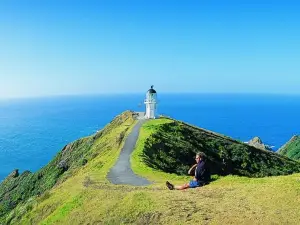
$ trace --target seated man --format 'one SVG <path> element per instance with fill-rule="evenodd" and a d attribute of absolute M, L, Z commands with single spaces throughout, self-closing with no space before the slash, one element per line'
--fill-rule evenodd
<path fill-rule="evenodd" d="M 167 181 L 166 184 L 169 189 L 172 190 L 176 189 L 177 190 L 181 190 L 189 188 L 194 188 L 202 186 L 210 182 L 210 171 L 208 166 L 206 162 L 206 155 L 202 152 L 200 152 L 196 154 L 196 158 L 195 159 L 197 163 L 198 164 L 193 165 L 188 172 L 190 175 L 195 168 L 195 174 L 192 180 L 188 183 L 181 186 L 175 186 Z"/>

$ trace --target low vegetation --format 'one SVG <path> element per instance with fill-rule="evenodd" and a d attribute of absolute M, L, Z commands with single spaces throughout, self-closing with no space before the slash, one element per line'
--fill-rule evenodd
<path fill-rule="evenodd" d="M 224 166 L 220 151 L 231 152 L 232 160 L 232 171 L 236 174 L 251 176 L 252 171 L 257 176 L 263 176 L 266 171 L 272 175 L 291 173 L 287 170 L 297 169 L 298 163 L 273 153 L 269 155 L 232 139 L 166 118 L 149 121 L 143 125 L 136 148 L 132 156 L 131 162 L 134 172 L 150 180 L 154 183 L 145 187 L 137 187 L 126 185 L 114 185 L 109 183 L 106 178 L 107 173 L 117 160 L 125 139 L 135 123 L 133 112 L 125 112 L 116 118 L 101 131 L 91 137 L 87 137 L 67 146 L 45 167 L 35 173 L 22 174 L 18 176 L 14 174 L 0 185 L 1 206 L 13 196 L 27 196 L 15 201 L 14 206 L 2 213 L 0 224 L 122 224 L 274 224 L 297 224 L 300 216 L 299 196 L 300 192 L 300 174 L 255 178 L 233 175 L 223 176 L 228 172 Z M 213 182 L 201 188 L 182 191 L 169 191 L 165 186 L 165 181 L 169 180 L 176 184 L 181 184 L 190 179 L 185 174 L 188 166 L 194 163 L 190 158 L 194 157 L 194 153 L 200 150 L 205 151 L 216 168 Z M 37 185 L 32 184 L 32 189 L 21 189 L 28 186 L 25 181 L 30 182 L 29 178 L 34 176 L 49 167 L 49 174 L 44 174 L 45 189 L 41 189 L 42 182 Z M 258 167 L 264 164 L 271 166 L 273 170 L 255 170 L 250 167 L 240 167 L 236 165 L 249 157 L 250 165 L 254 164 Z M 54 177 L 55 171 L 64 165 L 65 170 Z M 260 161 L 250 158 L 254 156 L 261 157 Z M 244 156 L 246 150 L 255 152 Z M 237 154 L 238 149 L 243 153 Z M 226 144 L 223 150 L 222 143 Z M 178 157 L 185 158 L 179 161 Z"/>
<path fill-rule="evenodd" d="M 298 135 L 296 135 L 292 137 L 290 141 L 286 143 L 283 147 L 279 149 L 278 153 L 280 154 L 288 157 L 295 160 L 300 160 L 300 136 Z"/>
<path fill-rule="evenodd" d="M 65 146 L 56 156 L 53 160 L 48 163 L 45 167 L 34 173 L 27 171 L 24 172 L 20 175 L 9 176 L 0 184 L 0 223 L 4 219 L 6 214 L 15 208 L 20 203 L 24 203 L 32 197 L 41 196 L 43 199 L 48 190 L 62 183 L 79 172 L 81 168 L 88 167 L 92 164 L 96 157 L 113 148 L 119 149 L 125 136 L 128 132 L 130 127 L 135 123 L 132 112 L 126 112 L 117 117 L 102 130 L 96 134 L 89 137 L 83 138 Z M 101 168 L 103 165 L 102 161 L 93 168 L 94 169 Z M 111 140 L 107 138 L 111 136 Z"/>
<path fill-rule="evenodd" d="M 258 149 L 254 147 L 213 132 L 198 128 L 182 122 L 165 118 L 146 123 L 143 127 L 141 133 L 137 152 L 134 156 L 136 160 L 143 162 L 135 166 L 136 169 L 143 168 L 141 164 L 145 163 L 144 168 L 149 167 L 166 172 L 181 175 L 187 174 L 188 167 L 195 163 L 194 157 L 198 151 L 202 151 L 206 153 L 211 165 L 212 174 L 225 175 L 231 174 L 252 177 L 260 177 L 293 174 L 291 173 L 300 172 L 300 163 L 282 156 L 274 152 Z"/>

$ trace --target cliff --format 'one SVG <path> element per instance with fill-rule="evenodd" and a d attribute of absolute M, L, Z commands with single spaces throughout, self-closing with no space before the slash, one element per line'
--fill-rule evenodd
<path fill-rule="evenodd" d="M 255 147 L 259 149 L 266 150 L 272 150 L 272 148 L 271 148 L 267 145 L 263 143 L 261 139 L 259 137 L 255 137 L 249 141 L 248 144 L 249 145 Z"/>

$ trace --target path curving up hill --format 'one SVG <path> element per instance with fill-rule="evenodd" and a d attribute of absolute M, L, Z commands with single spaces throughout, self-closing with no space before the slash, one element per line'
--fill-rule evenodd
<path fill-rule="evenodd" d="M 130 163 L 130 156 L 134 149 L 138 138 L 140 129 L 143 124 L 146 121 L 143 119 L 139 119 L 138 123 L 136 124 L 131 132 L 127 138 L 116 163 L 110 170 L 107 176 L 107 178 L 111 183 L 116 184 L 125 184 L 137 186 L 143 186 L 148 185 L 151 183 L 149 181 L 144 178 L 138 176 L 132 171 Z"/>

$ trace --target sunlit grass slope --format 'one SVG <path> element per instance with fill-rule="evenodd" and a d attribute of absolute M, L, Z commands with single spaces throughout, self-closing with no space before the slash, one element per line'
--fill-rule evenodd
<path fill-rule="evenodd" d="M 152 185 L 145 187 L 136 187 L 125 185 L 112 185 L 106 179 L 106 175 L 115 162 L 124 143 L 125 138 L 135 123 L 130 114 L 123 115 L 121 118 L 106 127 L 107 131 L 99 134 L 91 148 L 97 153 L 94 157 L 86 162 L 63 180 L 39 196 L 34 196 L 19 204 L 7 217 L 6 223 L 15 224 L 141 224 L 298 224 L 300 216 L 299 198 L 300 194 L 300 174 L 284 176 L 260 178 L 252 178 L 233 176 L 219 177 L 209 185 L 196 189 L 181 191 L 168 191 L 164 184 L 166 180 L 172 180 L 176 185 L 186 181 L 190 177 L 166 173 L 158 168 L 152 168 L 142 159 L 148 138 L 163 124 L 172 124 L 173 120 L 161 119 L 147 122 L 143 127 L 134 153 L 131 160 L 135 172 L 153 181 Z"/>
<path fill-rule="evenodd" d="M 22 224 L 196 224 L 299 224 L 300 209 L 299 205 L 300 183 L 300 174 L 268 178 L 246 178 L 229 176 L 218 180 L 207 186 L 198 189 L 182 191 L 167 191 L 162 183 L 152 187 L 148 187 L 114 186 L 92 179 L 86 182 L 81 177 L 72 178 L 61 186 L 50 192 L 48 198 L 33 204 L 33 210 L 22 218 Z"/>
<path fill-rule="evenodd" d="M 52 188 L 58 186 L 65 181 L 70 182 L 69 179 L 77 178 L 77 176 L 82 176 L 87 173 L 92 177 L 105 181 L 106 172 L 113 164 L 116 159 L 123 144 L 125 136 L 129 133 L 132 127 L 135 123 L 132 112 L 127 111 L 117 117 L 103 129 L 96 134 L 73 142 L 63 148 L 52 161 L 40 170 L 34 173 L 26 171 L 17 177 L 7 177 L 0 185 L 0 222 L 8 218 L 8 222 L 19 217 L 23 212 L 32 207 L 32 204 L 27 205 L 28 201 L 33 202 L 40 195 L 39 199 L 43 199 L 49 195 L 48 191 Z M 26 207 L 19 210 L 10 211 L 15 208 L 18 209 L 20 204 L 25 203 Z M 67 193 L 77 187 L 75 185 L 65 192 Z M 10 212 L 10 216 L 6 215 Z"/>

